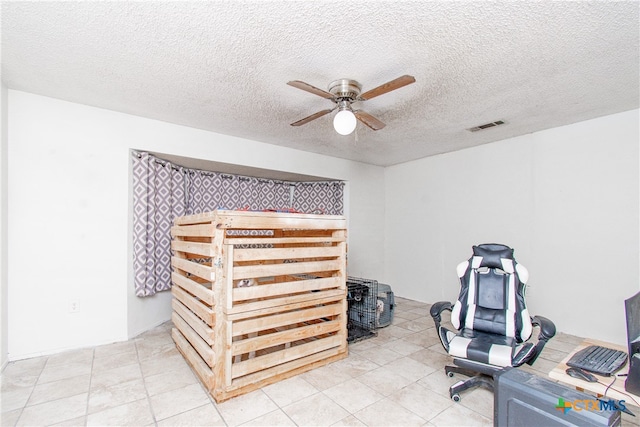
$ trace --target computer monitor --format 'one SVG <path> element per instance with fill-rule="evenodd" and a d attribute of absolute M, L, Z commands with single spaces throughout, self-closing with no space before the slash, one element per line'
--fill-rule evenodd
<path fill-rule="evenodd" d="M 636 395 L 640 395 L 640 292 L 625 301 L 625 308 L 629 357 L 629 372 L 625 384 L 625 390 Z"/>

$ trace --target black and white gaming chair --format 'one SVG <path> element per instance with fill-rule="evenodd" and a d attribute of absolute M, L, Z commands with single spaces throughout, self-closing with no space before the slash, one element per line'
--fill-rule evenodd
<path fill-rule="evenodd" d="M 540 316 L 530 317 L 525 302 L 525 288 L 529 272 L 513 258 L 513 249 L 501 244 L 484 244 L 473 247 L 473 257 L 457 266 L 457 271 L 461 284 L 461 291 L 454 305 L 449 302 L 439 302 L 432 305 L 430 313 L 434 320 L 442 343 L 448 354 L 454 357 L 454 366 L 445 366 L 445 373 L 452 378 L 455 372 L 471 377 L 450 387 L 450 396 L 455 402 L 460 400 L 460 392 L 475 386 L 493 389 L 493 375 L 508 367 L 516 367 L 526 363 L 532 365 L 548 340 L 555 335 L 555 325 L 549 320 Z M 441 325 L 441 313 L 446 310 L 451 311 L 451 323 L 458 332 L 451 331 Z M 525 342 L 531 337 L 534 325 L 540 328 L 537 344 Z"/>

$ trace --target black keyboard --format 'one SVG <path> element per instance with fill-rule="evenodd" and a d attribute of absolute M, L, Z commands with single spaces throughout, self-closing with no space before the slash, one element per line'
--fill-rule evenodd
<path fill-rule="evenodd" d="M 621 369 L 627 363 L 627 355 L 625 352 L 595 345 L 591 345 L 575 353 L 567 363 L 568 366 L 578 368 L 603 376 L 609 376 Z"/>

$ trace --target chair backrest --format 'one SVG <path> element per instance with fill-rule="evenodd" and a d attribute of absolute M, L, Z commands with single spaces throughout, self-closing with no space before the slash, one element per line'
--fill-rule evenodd
<path fill-rule="evenodd" d="M 469 260 L 459 264 L 457 270 L 461 285 L 461 291 L 451 313 L 451 323 L 458 329 L 464 328 L 501 335 L 514 338 L 519 342 L 525 341 L 530 337 L 532 330 L 531 318 L 526 307 L 524 294 L 528 275 L 526 268 L 516 262 L 511 248 L 501 244 L 484 244 L 473 247 L 473 255 Z"/>

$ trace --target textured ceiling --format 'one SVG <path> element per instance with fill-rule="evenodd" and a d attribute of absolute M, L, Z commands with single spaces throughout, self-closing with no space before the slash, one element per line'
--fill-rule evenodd
<path fill-rule="evenodd" d="M 283 146 L 379 165 L 390 165 L 631 109 L 639 107 L 639 2 L 594 2 L 530 1 L 495 2 L 313 1 L 107 2 L 2 2 L 2 79 L 9 88 Z M 388 124 L 377 132 L 359 124 L 355 134 L 340 137 L 333 129 L 330 114 L 297 128 L 288 124 L 333 105 L 330 101 L 287 85 L 289 80 L 301 80 L 325 90 L 330 81 L 345 77 L 358 80 L 365 91 L 405 74 L 415 76 L 416 83 L 359 104 L 362 109 Z M 507 124 L 473 133 L 465 129 L 500 119 Z"/>

